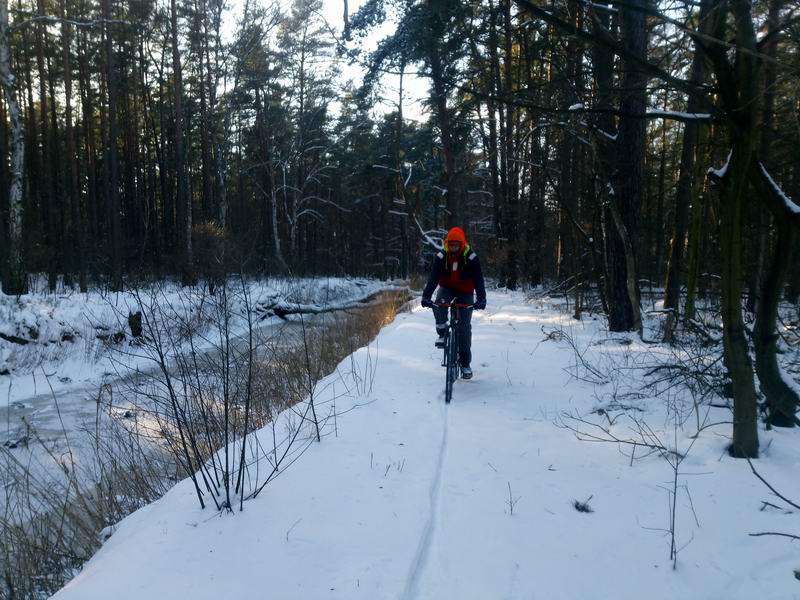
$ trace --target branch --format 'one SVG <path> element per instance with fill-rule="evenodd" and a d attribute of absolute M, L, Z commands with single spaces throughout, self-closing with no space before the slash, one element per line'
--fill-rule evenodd
<path fill-rule="evenodd" d="M 800 510 L 800 506 L 794 503 L 782 495 L 770 484 L 756 471 L 750 458 L 745 457 L 752 471 L 756 477 L 764 483 L 766 487 L 782 500 L 791 506 L 799 510 Z"/>
<path fill-rule="evenodd" d="M 115 19 L 99 19 L 88 21 L 79 21 L 60 17 L 44 15 L 38 15 L 24 11 L 15 11 L 12 12 L 29 17 L 22 21 L 16 22 L 9 27 L 13 31 L 17 31 L 37 22 L 42 22 L 52 24 L 67 24 L 76 27 L 96 27 L 101 25 L 110 24 L 126 25 L 134 27 L 140 27 L 140 25 L 128 21 Z"/>
<path fill-rule="evenodd" d="M 414 220 L 419 230 L 426 242 L 438 250 L 441 249 L 442 245 L 441 243 L 438 243 L 429 236 L 423 229 L 419 221 L 415 215 Z"/>
<path fill-rule="evenodd" d="M 754 56 L 762 61 L 777 64 L 794 70 L 794 66 L 782 62 L 760 51 L 755 51 L 709 34 L 702 31 L 689 28 L 682 22 L 667 16 L 657 9 L 633 5 L 621 0 L 609 0 L 608 5 L 621 7 L 627 10 L 643 13 L 656 18 L 675 27 L 676 29 L 685 33 L 693 39 L 695 43 L 700 49 L 708 51 L 708 46 L 719 46 L 726 50 L 735 50 L 741 53 Z M 800 19 L 790 13 L 785 22 L 779 26 L 775 30 L 758 42 L 757 49 L 763 47 L 769 40 L 790 27 Z M 602 5 L 588 3 L 592 9 L 605 9 Z"/>
<path fill-rule="evenodd" d="M 800 206 L 784 192 L 770 175 L 763 163 L 754 161 L 751 170 L 751 180 L 760 193 L 759 195 L 763 200 L 776 219 L 783 220 L 787 220 L 795 226 L 800 228 Z"/>
<path fill-rule="evenodd" d="M 294 221 L 300 222 L 298 221 L 307 215 L 309 215 L 314 218 L 320 221 L 324 221 L 323 217 L 318 211 L 314 209 L 309 208 L 301 211 L 296 215 Z"/>
<path fill-rule="evenodd" d="M 321 203 L 333 206 L 333 207 L 342 212 L 351 213 L 353 209 L 349 209 L 342 206 L 331 200 L 319 196 L 313 195 L 315 196 L 307 196 L 306 199 L 310 200 L 314 200 Z"/>
<path fill-rule="evenodd" d="M 690 113 L 649 109 L 644 113 L 632 113 L 612 108 L 589 108 L 574 105 L 566 108 L 556 108 L 524 100 L 524 96 L 520 97 L 527 90 L 521 90 L 514 92 L 510 95 L 500 95 L 490 94 L 466 85 L 454 83 L 454 88 L 483 100 L 490 100 L 507 105 L 537 110 L 543 113 L 556 114 L 609 114 L 614 116 L 641 119 L 662 119 L 682 122 L 713 121 L 715 117 L 710 113 Z M 699 87 L 694 92 L 698 94 L 704 91 L 710 91 L 711 88 Z"/>
<path fill-rule="evenodd" d="M 766 35 L 759 40 L 757 44 L 759 50 L 767 45 L 776 37 L 793 27 L 795 24 L 800 23 L 800 15 L 796 16 L 795 17 L 793 9 L 786 17 L 784 22 L 778 25 Z M 769 57 L 766 55 L 759 55 L 766 61 L 770 61 L 781 65 L 775 58 Z"/>
<path fill-rule="evenodd" d="M 550 12 L 539 7 L 530 0 L 513 0 L 527 11 L 543 20 L 549 24 L 584 42 L 605 47 L 624 60 L 636 64 L 651 76 L 671 84 L 677 89 L 696 99 L 700 104 L 708 105 L 708 98 L 700 92 L 696 86 L 690 82 L 673 76 L 666 71 L 631 52 L 611 36 L 609 32 L 601 27 L 597 27 L 595 31 L 589 32 L 577 27 L 573 24 L 565 21 Z"/>
<path fill-rule="evenodd" d="M 775 532 L 763 532 L 759 533 L 751 533 L 747 535 L 754 537 L 767 536 L 776 536 L 787 537 L 794 540 L 800 540 L 800 536 L 785 533 Z"/>

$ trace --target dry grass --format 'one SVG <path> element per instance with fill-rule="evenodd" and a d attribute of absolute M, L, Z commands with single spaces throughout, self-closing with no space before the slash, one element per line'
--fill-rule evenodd
<path fill-rule="evenodd" d="M 175 482 L 169 471 L 169 461 L 156 449 L 144 447 L 128 430 L 112 420 L 98 420 L 95 429 L 87 433 L 94 445 L 77 460 L 70 449 L 62 456 L 49 451 L 45 463 L 37 466 L 19 461 L 12 451 L 0 447 L 0 466 L 4 488 L 0 518 L 0 597 L 18 600 L 36 600 L 48 597 L 62 587 L 101 544 L 101 532 L 140 507 L 160 497 Z"/>

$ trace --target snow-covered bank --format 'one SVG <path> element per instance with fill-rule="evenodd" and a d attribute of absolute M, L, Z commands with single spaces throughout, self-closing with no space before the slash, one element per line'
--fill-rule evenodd
<path fill-rule="evenodd" d="M 544 302 L 525 304 L 519 297 L 490 294 L 488 311 L 474 316 L 474 381 L 457 383 L 452 404 L 446 408 L 442 400 L 444 376 L 433 343 L 432 315 L 423 309 L 399 317 L 379 335 L 377 372 L 371 385 L 343 394 L 336 373 L 319 384 L 317 401 L 327 406 L 335 395 L 337 417 L 326 421 L 323 442 L 310 445 L 304 455 L 239 512 L 229 514 L 199 509 L 192 484 L 184 480 L 160 500 L 128 517 L 78 576 L 56 596 L 59 600 L 266 597 L 286 599 L 349 598 L 511 599 L 644 598 L 800 598 L 800 584 L 791 574 L 800 564 L 796 548 L 784 539 L 747 536 L 762 531 L 797 532 L 797 515 L 762 505 L 763 499 L 781 505 L 751 473 L 747 463 L 727 458 L 730 411 L 710 407 L 707 422 L 721 424 L 704 428 L 681 465 L 676 521 L 679 552 L 676 572 L 669 558 L 669 496 L 674 472 L 658 452 L 633 461 L 625 445 L 581 443 L 570 430 L 555 425 L 564 412 L 601 420 L 613 418 L 614 407 L 603 400 L 610 386 L 577 381 L 566 372 L 576 363 L 573 351 L 558 335 L 545 336 L 542 328 L 562 330 L 585 349 L 601 334 L 596 321 L 576 323 Z M 763 459 L 756 462 L 760 472 L 790 498 L 800 499 L 800 483 L 795 475 L 800 458 L 800 434 L 796 431 L 762 431 Z M 654 433 L 686 450 L 693 432 L 672 430 L 662 399 L 640 398 L 635 403 Z M 635 355 L 646 350 L 635 341 L 623 339 L 590 346 L 598 353 Z M 576 512 L 572 502 L 588 500 L 593 513 Z M 630 435 L 622 417 L 614 433 Z M 364 360 L 367 350 L 361 349 L 352 360 Z M 272 431 L 262 431 L 267 448 Z"/>
<path fill-rule="evenodd" d="M 134 341 L 127 320 L 129 314 L 138 312 L 140 299 L 169 306 L 177 323 L 192 318 L 191 312 L 203 304 L 199 298 L 209 292 L 201 287 L 190 289 L 166 282 L 119 294 L 92 292 L 85 295 L 76 292 L 57 294 L 36 293 L 16 297 L 0 294 L 0 389 L 0 407 L 17 402 L 22 403 L 37 395 L 73 390 L 93 389 L 106 378 L 116 374 L 111 349 L 124 348 Z M 285 279 L 248 280 L 246 284 L 248 299 L 262 322 L 274 316 L 276 311 L 300 307 L 311 311 L 358 301 L 385 289 L 401 288 L 402 284 L 360 279 L 322 278 L 289 280 Z M 233 331 L 243 330 L 246 324 L 241 281 L 233 280 L 228 284 L 232 290 Z M 204 315 L 197 315 L 201 328 Z"/>

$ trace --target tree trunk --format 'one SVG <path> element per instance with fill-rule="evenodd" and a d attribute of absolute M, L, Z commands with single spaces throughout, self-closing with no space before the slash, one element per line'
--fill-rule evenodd
<path fill-rule="evenodd" d="M 745 264 L 745 268 L 749 271 L 745 308 L 748 313 L 756 313 L 760 302 L 760 293 L 764 277 L 764 268 L 767 257 L 770 235 L 769 228 L 770 224 L 769 217 L 757 202 L 746 206 L 747 215 L 746 220 L 751 226 L 751 230 L 755 228 L 755 258 L 754 263 Z M 751 255 L 748 251 L 745 255 Z"/>
<path fill-rule="evenodd" d="M 47 78 L 44 52 L 46 28 L 43 22 L 37 22 L 36 57 L 39 82 L 39 98 L 41 121 L 41 158 L 40 162 L 42 186 L 42 212 L 45 224 L 45 243 L 47 259 L 48 285 L 50 291 L 55 293 L 57 280 L 56 258 L 57 254 L 56 249 L 57 229 L 56 224 L 57 212 L 55 208 L 56 195 L 52 172 L 54 166 L 51 155 L 51 139 L 49 121 L 49 102 L 47 90 Z M 40 16 L 45 16 L 43 0 L 37 0 L 37 11 Z"/>
<path fill-rule="evenodd" d="M 797 420 L 795 413 L 800 402 L 797 392 L 789 386 L 783 377 L 777 359 L 777 347 L 778 335 L 776 329 L 778 310 L 782 289 L 791 264 L 791 257 L 795 236 L 793 225 L 784 219 L 776 218 L 777 238 L 770 265 L 762 285 L 753 334 L 756 362 L 756 372 L 758 376 L 761 390 L 765 397 L 769 408 L 769 422 L 773 425 L 781 427 L 794 427 Z"/>
<path fill-rule="evenodd" d="M 695 185 L 694 176 L 695 158 L 699 124 L 689 121 L 684 128 L 679 176 L 677 184 L 674 228 L 670 246 L 665 287 L 664 308 L 673 309 L 676 313 L 679 309 L 681 277 L 683 269 L 683 258 L 689 222 L 690 203 Z M 699 62 L 696 53 L 695 63 Z M 689 112 L 693 110 L 690 103 Z"/>
<path fill-rule="evenodd" d="M 8 225 L 8 216 L 9 206 L 6 201 L 10 177 L 8 159 L 10 154 L 9 149 L 9 120 L 7 116 L 5 103 L 2 100 L 2 83 L 0 83 L 0 156 L 4 157 L 4 160 L 0 161 L 0 231 L 3 235 L 0 238 L 0 293 L 2 293 L 2 282 L 5 276 L 7 266 Z"/>
<path fill-rule="evenodd" d="M 752 366 L 742 316 L 741 294 L 742 290 L 741 247 L 741 225 L 742 201 L 748 185 L 747 174 L 754 144 L 752 139 L 744 138 L 734 129 L 734 145 L 726 174 L 721 183 L 720 236 L 721 264 L 721 307 L 725 361 L 732 384 L 734 403 L 733 445 L 730 453 L 736 457 L 758 457 L 757 408 Z"/>
<path fill-rule="evenodd" d="M 403 215 L 396 220 L 401 244 L 400 264 L 403 278 L 408 277 L 409 267 L 409 253 L 408 248 L 409 208 L 405 192 L 405 183 L 403 177 L 403 167 L 405 154 L 403 148 L 403 135 L 404 119 L 403 114 L 404 102 L 404 76 L 406 65 L 406 59 L 403 55 L 400 60 L 399 71 L 399 84 L 397 110 L 397 116 L 392 147 L 392 152 L 394 167 L 396 171 L 394 179 L 394 202 L 398 203 Z"/>
<path fill-rule="evenodd" d="M 28 292 L 28 280 L 23 257 L 23 221 L 22 188 L 24 173 L 24 129 L 20 114 L 20 110 L 15 91 L 15 78 L 11 66 L 8 12 L 8 1 L 0 0 L 0 85 L 2 85 L 10 124 L 10 182 L 8 195 L 9 201 L 9 223 L 8 256 L 3 275 L 2 290 L 7 295 L 20 295 Z"/>
<path fill-rule="evenodd" d="M 642 334 L 642 325 L 638 299 L 639 295 L 636 273 L 635 253 L 634 246 L 623 216 L 620 211 L 617 197 L 612 191 L 608 201 L 608 205 L 616 232 L 622 242 L 625 276 L 625 292 L 623 296 L 621 288 L 617 289 L 615 298 L 617 309 L 623 305 L 625 297 L 631 302 L 631 324 L 626 328 L 612 328 L 612 315 L 609 315 L 609 330 L 614 331 L 626 331 L 635 330 Z M 615 266 L 617 275 L 621 271 L 618 262 Z M 619 260 L 620 256 L 618 254 L 614 259 Z M 631 301 L 636 298 L 636 302 Z"/>
<path fill-rule="evenodd" d="M 94 118 L 94 105 L 92 99 L 93 92 L 91 86 L 88 62 L 88 54 L 85 30 L 80 37 L 78 59 L 79 57 L 79 84 L 81 100 L 81 110 L 83 123 L 84 153 L 84 167 L 87 179 L 86 192 L 86 218 L 87 226 L 85 230 L 87 237 L 87 247 L 91 248 L 97 240 L 97 197 L 96 148 Z"/>
<path fill-rule="evenodd" d="M 700 269 L 700 259 L 702 252 L 702 247 L 706 209 L 706 196 L 700 183 L 703 179 L 703 172 L 704 160 L 695 157 L 694 179 L 696 183 L 692 192 L 690 218 L 690 227 L 688 233 L 687 268 L 687 291 L 683 317 L 685 321 L 692 321 L 695 316 L 695 307 Z M 701 127 L 698 132 L 697 155 L 705 157 L 705 148 L 707 143 L 708 133 L 708 127 Z M 672 328 L 668 322 L 668 329 Z"/>
<path fill-rule="evenodd" d="M 194 285 L 196 281 L 193 262 L 192 235 L 192 196 L 187 189 L 187 179 L 184 150 L 184 122 L 182 104 L 183 87 L 182 82 L 182 70 L 178 42 L 178 26 L 176 0 L 171 0 L 170 6 L 171 40 L 173 75 L 173 97 L 175 116 L 174 148 L 177 185 L 177 202 L 179 220 L 181 247 L 181 275 L 183 285 Z"/>
<path fill-rule="evenodd" d="M 705 126 L 691 119 L 684 127 L 679 172 L 676 192 L 674 228 L 670 246 L 665 287 L 664 308 L 674 310 L 668 317 L 665 329 L 665 341 L 671 342 L 680 306 L 681 277 L 684 270 L 684 250 L 689 224 L 690 205 L 692 206 L 693 216 L 699 218 L 700 213 L 695 214 L 692 198 L 700 198 L 695 189 L 698 184 L 695 175 L 696 156 L 700 128 Z M 705 83 L 707 71 L 707 61 L 702 52 L 695 51 L 690 74 L 690 82 L 699 85 Z M 701 2 L 699 18 L 701 31 L 705 32 L 707 28 L 708 0 Z M 696 97 L 690 95 L 686 109 L 690 113 L 699 112 L 700 107 Z"/>
<path fill-rule="evenodd" d="M 497 53 L 498 46 L 497 35 L 497 12 L 493 0 L 489 0 L 489 32 L 490 74 L 486 77 L 488 122 L 489 133 L 488 142 L 489 142 L 486 154 L 491 180 L 493 211 L 493 233 L 497 239 L 503 237 L 503 215 L 501 207 L 502 201 L 500 189 L 500 184 L 498 164 L 498 157 L 497 110 L 494 97 L 499 89 L 499 61 Z"/>
<path fill-rule="evenodd" d="M 514 137 L 516 129 L 516 110 L 510 103 L 505 110 L 505 123 L 503 144 L 505 148 L 503 166 L 506 175 L 505 179 L 506 221 L 505 225 L 507 256 L 504 272 L 505 285 L 508 290 L 516 290 L 518 281 L 518 228 L 519 214 L 518 205 L 519 201 L 518 192 L 519 163 L 516 159 Z M 514 80 L 513 72 L 514 60 L 514 52 L 512 32 L 511 0 L 503 0 L 504 26 L 504 82 L 503 89 L 506 96 L 510 98 L 513 94 Z"/>
<path fill-rule="evenodd" d="M 611 178 L 614 184 L 609 203 L 614 226 L 605 228 L 612 239 L 607 241 L 607 248 L 610 252 L 607 262 L 610 268 L 608 285 L 613 289 L 609 299 L 609 327 L 611 331 L 641 331 L 641 324 L 637 261 L 635 254 L 638 225 L 637 215 L 641 205 L 641 197 L 644 192 L 644 162 L 646 131 L 645 121 L 639 116 L 645 113 L 647 102 L 647 76 L 635 61 L 628 60 L 624 62 L 620 108 L 621 113 L 617 146 L 616 176 Z M 622 34 L 627 50 L 642 59 L 646 59 L 647 35 L 644 12 L 645 0 L 634 0 L 629 8 L 623 8 L 621 12 Z"/>
<path fill-rule="evenodd" d="M 774 62 L 777 54 L 777 35 L 781 8 L 784 0 L 770 0 L 767 22 L 769 40 L 763 49 L 764 54 L 772 60 L 764 62 L 763 102 L 762 119 L 760 133 L 759 160 L 767 164 L 770 145 L 773 139 L 773 128 L 776 78 L 777 74 L 777 66 Z M 754 224 L 756 228 L 756 243 L 757 251 L 755 263 L 755 268 L 751 271 L 747 300 L 747 311 L 760 313 L 761 290 L 768 285 L 764 280 L 764 270 L 767 257 L 769 243 L 769 216 L 759 202 L 755 203 L 751 212 L 755 212 Z"/>
<path fill-rule="evenodd" d="M 786 294 L 786 298 L 789 303 L 797 305 L 800 304 L 800 269 L 794 267 L 790 274 Z M 796 265 L 800 263 L 800 239 L 796 239 L 794 245 L 792 257 L 790 264 Z M 798 318 L 800 318 L 800 306 L 798 306 Z"/>
<path fill-rule="evenodd" d="M 546 196 L 547 179 L 541 171 L 545 163 L 545 149 L 542 143 L 542 135 L 536 128 L 538 124 L 538 113 L 533 109 L 527 109 L 527 121 L 529 129 L 527 133 L 527 148 L 520 149 L 528 159 L 526 220 L 524 231 L 524 271 L 529 286 L 540 286 L 544 279 L 544 259 L 545 211 L 544 200 Z M 535 89 L 537 78 L 545 80 L 544 63 L 540 58 L 537 48 L 536 49 L 527 37 L 523 38 L 526 76 L 525 84 L 531 89 Z"/>
<path fill-rule="evenodd" d="M 51 205 L 53 240 L 52 250 L 51 289 L 55 289 L 58 274 L 63 273 L 63 285 L 72 286 L 72 276 L 66 266 L 70 262 L 70 258 L 73 253 L 72 248 L 67 245 L 66 234 L 66 228 L 68 224 L 69 208 L 65 201 L 64 192 L 65 187 L 62 177 L 59 144 L 60 137 L 59 130 L 59 122 L 57 117 L 54 73 L 49 52 L 45 62 L 47 75 L 47 85 L 49 100 L 49 143 L 46 153 L 47 159 L 52 162 L 51 181 L 52 197 L 54 201 Z"/>
<path fill-rule="evenodd" d="M 80 197 L 81 199 L 78 173 L 77 154 L 72 117 L 72 87 L 71 56 L 71 24 L 67 21 L 66 0 L 61 0 L 60 7 L 62 22 L 63 65 L 64 73 L 65 99 L 65 132 L 67 152 L 67 173 L 66 184 L 71 210 L 71 245 L 75 262 L 69 266 L 71 270 L 78 270 L 80 291 L 86 293 L 88 289 L 87 275 L 83 249 L 84 241 L 84 231 Z"/>
<path fill-rule="evenodd" d="M 649 277 L 651 281 L 662 277 L 663 248 L 664 226 L 664 213 L 666 178 L 667 134 L 667 122 L 665 119 L 662 124 L 660 158 L 659 156 L 658 189 L 656 201 L 656 211 L 654 227 L 651 229 L 653 239 L 650 246 L 655 252 L 654 268 Z M 664 104 L 664 110 L 668 110 L 667 97 L 665 93 Z"/>
<path fill-rule="evenodd" d="M 578 280 L 579 276 L 578 255 L 580 251 L 573 221 L 579 217 L 579 195 L 581 187 L 579 161 L 579 137 L 571 130 L 574 125 L 574 118 L 561 129 L 561 142 L 558 149 L 559 155 L 559 195 L 557 271 L 557 278 L 561 283 L 573 277 L 575 290 L 579 289 Z M 567 38 L 564 61 L 566 62 L 559 86 L 560 104 L 566 107 L 582 100 L 582 61 L 581 42 L 573 38 Z M 580 4 L 574 0 L 570 0 L 567 5 L 570 22 L 577 27 L 582 27 Z M 581 308 L 576 305 L 576 313 Z"/>
<path fill-rule="evenodd" d="M 625 265 L 618 265 L 624 252 L 608 209 L 608 198 L 610 185 L 606 185 L 613 166 L 614 145 L 610 140 L 617 137 L 614 118 L 611 112 L 613 108 L 613 72 L 614 56 L 606 46 L 598 45 L 593 48 L 594 84 L 597 91 L 595 105 L 600 112 L 598 116 L 598 133 L 594 151 L 595 169 L 597 173 L 595 180 L 596 186 L 595 193 L 600 203 L 598 210 L 598 225 L 601 232 L 602 246 L 602 296 L 604 308 L 609 318 L 609 327 L 614 331 L 624 330 L 625 322 L 617 322 L 620 316 L 626 314 L 618 306 L 629 301 L 625 281 L 619 284 L 615 273 Z M 597 11 L 598 28 L 615 33 L 617 16 L 612 17 L 607 11 Z"/>
<path fill-rule="evenodd" d="M 201 159 L 202 199 L 202 219 L 207 220 L 211 214 L 214 205 L 212 179 L 212 162 L 210 148 L 210 136 L 209 131 L 210 117 L 207 98 L 208 92 L 207 86 L 209 82 L 205 71 L 203 57 L 207 49 L 207 36 L 204 36 L 199 58 L 199 79 L 198 84 L 200 99 L 200 125 Z M 207 13 L 204 9 L 202 17 L 205 21 Z"/>
<path fill-rule="evenodd" d="M 789 271 L 795 236 L 793 225 L 781 211 L 774 212 L 777 237 L 766 276 L 762 275 L 762 264 L 766 251 L 759 253 L 759 265 L 756 282 L 761 282 L 760 292 L 756 306 L 756 318 L 753 337 L 756 360 L 756 370 L 761 390 L 765 397 L 769 408 L 769 422 L 774 426 L 793 427 L 796 423 L 795 412 L 800 401 L 797 393 L 783 378 L 777 359 L 777 344 L 778 338 L 776 327 L 781 293 Z M 776 68 L 775 62 L 765 62 L 764 100 L 759 159 L 767 163 L 773 132 Z M 776 59 L 777 39 L 774 35 L 778 26 L 782 0 L 773 0 L 770 4 L 768 23 L 768 34 L 773 36 L 764 51 L 769 58 Z M 772 191 L 756 184 L 762 199 Z M 762 229 L 762 243 L 766 236 Z M 759 205 L 759 212 L 763 214 L 763 208 Z"/>
<path fill-rule="evenodd" d="M 437 122 L 439 126 L 442 146 L 445 185 L 447 189 L 446 198 L 447 217 L 446 222 L 447 227 L 460 226 L 459 217 L 460 191 L 458 184 L 450 111 L 447 105 L 447 88 L 444 75 L 444 69 L 439 41 L 446 35 L 446 15 L 440 14 L 447 9 L 440 0 L 428 0 L 430 19 L 427 48 L 432 86 L 433 103 Z"/>
<path fill-rule="evenodd" d="M 725 39 L 729 7 L 736 30 L 736 50 L 735 61 L 732 65 L 725 49 L 720 45 L 704 47 L 712 61 L 716 75 L 719 98 L 724 109 L 731 152 L 724 173 L 714 175 L 720 178 L 720 194 L 721 200 L 719 226 L 720 237 L 722 314 L 725 361 L 732 383 L 734 407 L 733 441 L 730 455 L 737 457 L 758 457 L 757 407 L 753 374 L 742 316 L 741 294 L 742 288 L 742 206 L 748 188 L 754 153 L 757 143 L 757 123 L 760 101 L 758 50 L 750 3 L 746 0 L 730 0 L 730 4 L 720 3 L 715 6 L 712 30 L 718 39 Z"/>
<path fill-rule="evenodd" d="M 119 291 L 123 290 L 122 269 L 122 239 L 119 188 L 118 157 L 117 141 L 119 136 L 117 114 L 117 75 L 115 71 L 113 42 L 111 36 L 111 24 L 106 22 L 104 27 L 105 35 L 106 70 L 108 101 L 108 133 L 107 148 L 109 168 L 109 180 L 107 184 L 108 204 L 111 220 L 111 245 L 112 255 L 111 286 L 114 291 Z M 107 22 L 110 18 L 110 0 L 102 0 L 102 7 L 103 17 Z"/>

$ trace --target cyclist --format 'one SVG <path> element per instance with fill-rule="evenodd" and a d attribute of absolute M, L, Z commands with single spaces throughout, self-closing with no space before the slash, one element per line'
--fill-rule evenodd
<path fill-rule="evenodd" d="M 447 325 L 448 311 L 446 307 L 435 306 L 437 304 L 455 302 L 461 304 L 474 304 L 474 309 L 483 310 L 486 306 L 486 295 L 484 282 L 478 257 L 467 242 L 464 231 L 458 227 L 453 227 L 447 234 L 442 251 L 436 253 L 431 274 L 422 295 L 422 307 L 433 308 L 437 334 L 436 347 L 444 347 Z M 471 367 L 471 308 L 461 308 L 458 322 L 459 361 L 463 379 L 470 379 L 473 374 Z M 438 283 L 438 291 L 435 303 L 430 299 Z M 477 301 L 473 295 L 477 293 Z"/>

